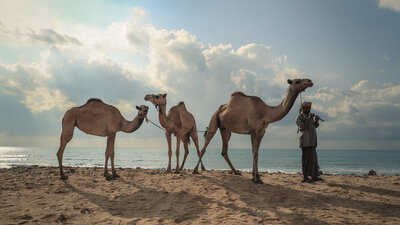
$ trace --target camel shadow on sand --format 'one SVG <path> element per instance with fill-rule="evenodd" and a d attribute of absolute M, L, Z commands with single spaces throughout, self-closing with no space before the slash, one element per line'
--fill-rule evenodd
<path fill-rule="evenodd" d="M 201 205 L 208 202 L 207 198 L 192 195 L 184 191 L 172 193 L 157 190 L 130 183 L 129 183 L 122 178 L 119 178 L 117 182 L 122 182 L 131 185 L 139 190 L 131 194 L 120 194 L 113 198 L 107 195 L 103 195 L 86 191 L 70 184 L 66 182 L 66 186 L 72 191 L 79 194 L 109 213 L 114 216 L 125 218 L 151 218 L 160 217 L 160 219 L 175 219 L 175 222 L 180 222 L 191 219 L 198 218 L 206 209 Z"/>
<path fill-rule="evenodd" d="M 306 224 L 326 224 L 325 222 L 308 218 L 301 213 L 291 212 L 285 212 L 279 209 L 284 208 L 311 210 L 324 208 L 329 209 L 330 206 L 348 208 L 350 213 L 353 209 L 365 212 L 377 214 L 383 217 L 393 217 L 400 218 L 400 206 L 388 203 L 373 201 L 354 200 L 354 199 L 325 195 L 321 193 L 315 193 L 304 190 L 297 190 L 287 186 L 277 185 L 271 185 L 267 183 L 269 178 L 263 177 L 266 184 L 256 185 L 243 176 L 236 176 L 229 174 L 223 174 L 220 179 L 216 179 L 208 177 L 204 178 L 210 182 L 240 196 L 240 199 L 249 206 L 259 209 L 271 211 L 283 219 L 287 219 L 291 221 L 302 221 Z M 372 190 L 370 187 L 366 189 L 362 188 L 358 191 L 365 191 L 380 194 L 385 194 L 384 190 Z M 398 197 L 397 193 L 393 193 Z"/>

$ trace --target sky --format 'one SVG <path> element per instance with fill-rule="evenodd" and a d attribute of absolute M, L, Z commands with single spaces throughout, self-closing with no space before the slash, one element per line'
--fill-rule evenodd
<path fill-rule="evenodd" d="M 302 100 L 313 102 L 313 111 L 327 121 L 318 128 L 318 149 L 400 149 L 400 41 L 400 0 L 348 0 L 325 1 L 316 0 L 282 1 L 265 0 L 260 1 L 218 0 L 188 1 L 182 0 L 160 1 L 147 0 L 139 1 L 68 1 L 64 0 L 10 1 L 0 0 L 0 146 L 58 147 L 61 130 L 61 121 L 66 110 L 83 104 L 90 98 L 98 98 L 118 108 L 126 119 L 132 120 L 137 113 L 135 106 L 144 104 L 150 107 L 148 118 L 158 123 L 157 110 L 143 98 L 147 94 L 168 93 L 167 110 L 182 100 L 194 116 L 199 131 L 206 128 L 212 115 L 219 106 L 228 102 L 232 92 L 239 91 L 259 97 L 268 105 L 279 105 L 286 92 L 288 78 L 310 78 L 315 85 L 302 94 Z M 300 101 L 298 100 L 285 118 L 268 126 L 261 147 L 268 149 L 294 149 L 299 146 L 295 121 Z M 153 125 L 144 123 L 139 130 L 130 134 L 118 133 L 115 147 L 150 148 L 168 148 L 164 133 Z M 73 139 L 67 146 L 92 147 L 105 147 L 106 139 L 84 134 L 76 128 Z M 251 148 L 250 136 L 233 134 L 230 143 L 230 148 Z M 221 148 L 221 136 L 217 133 L 210 144 L 211 148 Z M 199 141 L 202 148 L 204 140 L 200 135 Z"/>

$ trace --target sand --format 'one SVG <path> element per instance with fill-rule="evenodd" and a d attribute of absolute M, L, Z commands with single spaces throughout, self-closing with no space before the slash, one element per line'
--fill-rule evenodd
<path fill-rule="evenodd" d="M 69 177 L 68 181 L 59 180 L 58 167 L 33 167 L 0 169 L 0 224 L 155 224 L 400 224 L 400 176 L 323 175 L 324 181 L 311 184 L 301 182 L 302 174 L 260 173 L 265 184 L 259 185 L 251 183 L 251 173 L 243 173 L 239 176 L 231 174 L 227 171 L 209 171 L 196 175 L 187 170 L 180 174 L 173 174 L 158 170 L 118 168 L 117 171 L 121 177 L 107 182 L 102 175 L 103 168 L 64 168 Z"/>

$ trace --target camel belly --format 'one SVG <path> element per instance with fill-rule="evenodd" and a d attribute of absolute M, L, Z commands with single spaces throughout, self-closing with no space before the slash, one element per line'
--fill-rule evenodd
<path fill-rule="evenodd" d="M 78 127 L 78 129 L 87 134 L 97 136 L 104 137 L 109 136 L 106 134 L 108 133 L 103 130 L 94 129 L 90 128 L 84 128 Z"/>

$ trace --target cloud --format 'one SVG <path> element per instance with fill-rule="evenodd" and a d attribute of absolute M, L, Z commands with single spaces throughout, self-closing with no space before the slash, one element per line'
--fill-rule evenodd
<path fill-rule="evenodd" d="M 134 7 L 133 9 L 132 7 L 132 12 L 133 16 L 136 21 L 139 20 L 146 18 L 148 15 L 148 13 L 143 9 L 139 7 Z"/>
<path fill-rule="evenodd" d="M 61 34 L 51 29 L 40 29 L 36 31 L 32 29 L 26 30 L 21 30 L 17 28 L 13 30 L 8 29 L 5 25 L 0 22 L 0 38 L 5 39 L 10 42 L 24 43 L 28 44 L 39 43 L 47 46 L 52 45 L 82 45 L 78 39 L 67 34 Z"/>
<path fill-rule="evenodd" d="M 349 89 L 329 88 L 325 87 L 319 89 L 315 95 L 309 97 L 313 103 L 313 108 L 327 118 L 327 126 L 326 131 L 330 132 L 329 137 L 336 138 L 364 140 L 372 138 L 379 139 L 395 139 L 400 133 L 400 123 L 396 116 L 400 114 L 400 84 L 384 83 L 386 84 L 375 83 L 367 80 L 363 80 L 354 85 Z"/>
<path fill-rule="evenodd" d="M 64 110 L 73 105 L 64 94 L 63 92 L 58 89 L 52 89 L 48 87 L 46 83 L 51 79 L 43 69 L 41 64 L 32 64 L 26 65 L 22 64 L 8 65 L 0 64 L 0 90 L 4 93 L 8 95 L 18 96 L 20 98 L 20 102 L 30 109 L 32 113 L 37 113 L 55 108 L 62 110 Z"/>
<path fill-rule="evenodd" d="M 75 38 L 65 34 L 62 35 L 58 33 L 51 29 L 42 29 L 38 32 L 31 31 L 33 32 L 25 34 L 28 36 L 34 41 L 42 42 L 46 44 L 56 44 L 61 45 L 68 44 L 81 45 L 81 44 L 78 39 Z"/>
<path fill-rule="evenodd" d="M 0 37 L 9 39 L 15 37 L 16 42 L 36 44 L 47 47 L 41 50 L 40 59 L 35 63 L 0 64 L 0 91 L 4 102 L 17 99 L 18 103 L 31 113 L 30 117 L 42 122 L 44 117 L 51 118 L 57 125 L 52 124 L 54 130 L 60 130 L 60 121 L 66 109 L 85 103 L 88 98 L 97 97 L 109 104 L 115 105 L 128 119 L 133 117 L 136 112 L 134 105 L 149 104 L 143 100 L 144 94 L 168 92 L 168 109 L 180 101 L 185 101 L 186 107 L 194 115 L 199 130 L 204 130 L 217 107 L 229 101 L 231 93 L 239 90 L 251 95 L 260 96 L 268 105 L 277 105 L 282 100 L 286 90 L 288 78 L 311 78 L 316 84 L 314 88 L 306 92 L 313 103 L 313 109 L 328 121 L 321 126 L 319 133 L 322 140 L 365 140 L 378 137 L 382 140 L 396 140 L 394 135 L 400 135 L 400 123 L 395 119 L 399 112 L 400 85 L 392 83 L 380 84 L 364 80 L 347 89 L 328 87 L 298 69 L 286 64 L 287 54 L 275 58 L 270 55 L 271 46 L 251 43 L 235 48 L 228 44 L 213 45 L 200 42 L 196 36 L 185 30 L 172 30 L 160 29 L 135 19 L 132 21 L 112 23 L 103 30 L 96 28 L 83 26 L 68 34 L 55 28 L 41 29 L 26 29 L 22 27 L 12 31 L 6 28 L 6 23 L 0 24 Z M 277 147 L 282 143 L 289 143 L 297 147 L 296 128 L 293 122 L 297 112 L 296 105 L 283 120 L 271 125 L 267 130 L 264 147 L 269 147 L 271 142 Z M 152 126 L 144 125 L 135 136 L 137 141 L 144 140 L 151 144 L 151 138 L 163 140 L 164 134 Z M 238 136 L 232 140 L 233 146 L 251 146 L 247 136 Z M 339 80 L 343 77 L 336 74 L 328 74 L 323 78 L 330 81 Z M 134 9 L 134 17 L 145 18 L 146 12 L 141 9 Z M 157 112 L 150 109 L 149 118 L 157 118 Z M 12 129 L 11 122 L 6 129 Z M 121 135 L 129 140 L 130 136 Z M 44 127 L 36 126 L 39 130 Z"/>
<path fill-rule="evenodd" d="M 385 8 L 398 12 L 400 12 L 400 1 L 396 0 L 379 0 L 378 6 L 381 8 Z"/>

